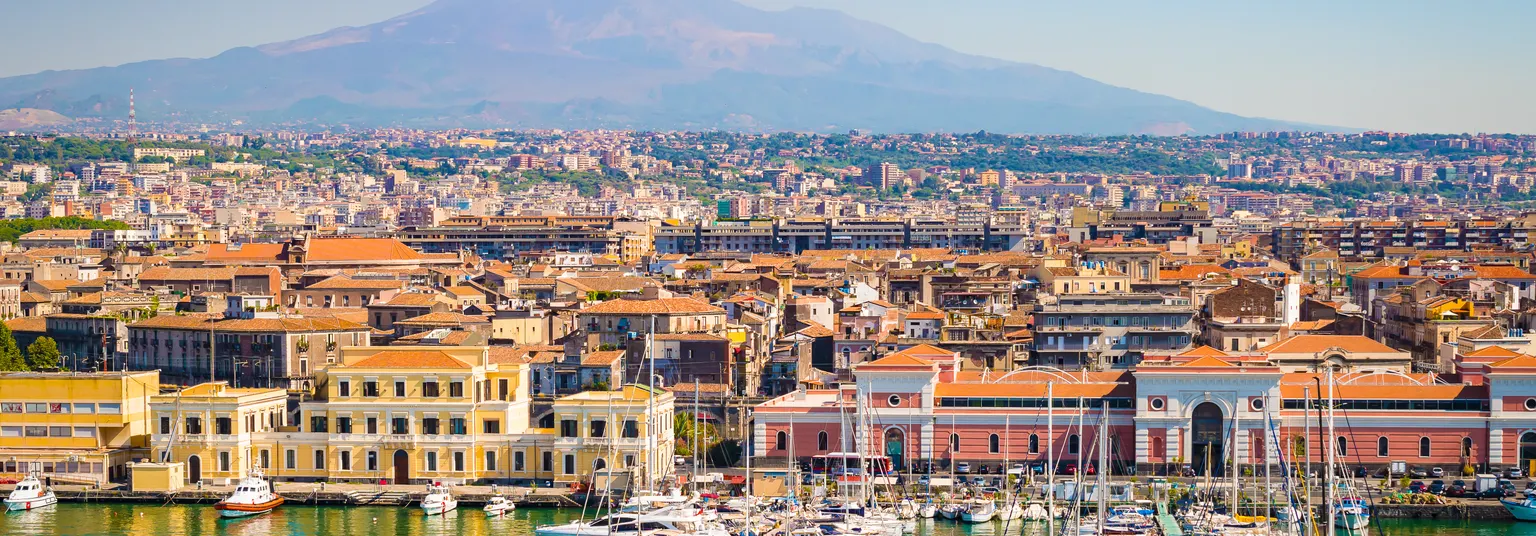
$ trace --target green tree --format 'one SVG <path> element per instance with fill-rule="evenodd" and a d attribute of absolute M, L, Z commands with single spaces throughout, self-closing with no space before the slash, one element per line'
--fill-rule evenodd
<path fill-rule="evenodd" d="M 39 338 L 27 347 L 27 365 L 30 369 L 39 371 L 60 369 L 61 356 L 56 343 L 52 338 L 44 336 Z"/>
<path fill-rule="evenodd" d="M 674 435 L 675 455 L 690 456 L 694 453 L 696 448 L 701 448 L 707 453 L 720 442 L 720 436 L 715 426 L 706 422 L 700 423 L 695 422 L 694 414 L 690 411 L 674 413 Z M 697 445 L 695 445 L 695 425 L 699 425 L 698 432 Z"/>
<path fill-rule="evenodd" d="M 29 371 L 27 364 L 23 358 L 13 334 L 9 327 L 0 322 L 0 371 Z"/>

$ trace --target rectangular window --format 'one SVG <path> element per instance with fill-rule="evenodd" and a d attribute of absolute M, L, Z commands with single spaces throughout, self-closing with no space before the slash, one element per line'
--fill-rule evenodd
<path fill-rule="evenodd" d="M 215 434 L 220 435 L 232 435 L 232 420 L 228 417 L 216 417 L 215 422 Z"/>
<path fill-rule="evenodd" d="M 339 381 L 338 384 L 338 397 L 346 397 L 350 396 L 351 389 L 350 388 L 350 381 Z"/>
<path fill-rule="evenodd" d="M 101 414 L 108 414 L 112 415 L 121 414 L 121 404 L 117 403 L 101 403 L 97 405 L 98 412 Z"/>
<path fill-rule="evenodd" d="M 53 437 L 62 437 L 67 438 L 72 436 L 71 426 L 49 426 L 49 435 Z"/>
<path fill-rule="evenodd" d="M 312 415 L 310 427 L 312 432 L 328 432 L 328 418 L 323 415 Z"/>
<path fill-rule="evenodd" d="M 396 417 L 391 420 L 391 433 L 395 435 L 404 435 L 409 433 L 408 419 L 403 417 Z"/>
<path fill-rule="evenodd" d="M 186 434 L 193 435 L 199 435 L 203 434 L 202 423 L 200 418 L 190 416 L 186 418 L 184 429 Z"/>
<path fill-rule="evenodd" d="M 483 423 L 483 433 L 488 434 L 500 434 L 500 420 L 485 420 Z"/>
<path fill-rule="evenodd" d="M 520 472 L 525 470 L 525 453 L 521 451 L 517 451 L 513 453 L 513 470 Z"/>
<path fill-rule="evenodd" d="M 546 472 L 553 472 L 553 453 L 548 451 L 542 452 L 541 467 L 541 471 Z"/>
<path fill-rule="evenodd" d="M 378 471 L 378 453 L 375 451 L 368 451 L 366 459 L 368 464 L 366 466 L 368 471 Z"/>
<path fill-rule="evenodd" d="M 421 428 L 422 434 L 429 435 L 439 435 L 439 419 L 433 417 L 423 418 Z"/>
<path fill-rule="evenodd" d="M 434 451 L 428 451 L 426 454 L 426 470 L 430 472 L 436 472 L 438 465 L 438 453 Z"/>
<path fill-rule="evenodd" d="M 435 381 L 427 381 L 422 384 L 422 396 L 428 398 L 434 398 L 439 396 L 439 384 Z"/>
<path fill-rule="evenodd" d="M 493 450 L 485 451 L 485 471 L 497 471 L 497 452 Z"/>
<path fill-rule="evenodd" d="M 224 472 L 230 471 L 231 461 L 231 457 L 228 451 L 218 452 L 218 461 L 219 471 Z"/>
<path fill-rule="evenodd" d="M 561 420 L 560 425 L 560 437 L 567 438 L 571 438 L 578 437 L 578 423 L 574 420 Z"/>
<path fill-rule="evenodd" d="M 351 456 L 350 451 L 339 451 L 339 461 L 340 469 L 344 471 L 351 471 Z"/>
<path fill-rule="evenodd" d="M 96 437 L 96 429 L 93 427 L 80 427 L 78 426 L 73 428 L 73 436 L 77 438 L 92 438 Z"/>
<path fill-rule="evenodd" d="M 352 418 L 348 417 L 337 417 L 337 433 L 342 434 L 352 434 Z"/>
<path fill-rule="evenodd" d="M 160 417 L 159 422 L 159 434 L 164 435 L 172 434 L 171 417 Z"/>
<path fill-rule="evenodd" d="M 23 432 L 21 426 L 0 426 L 0 437 L 23 437 Z M 15 472 L 8 469 L 4 472 Z"/>
<path fill-rule="evenodd" d="M 49 403 L 49 414 L 66 414 L 70 413 L 70 403 Z"/>
<path fill-rule="evenodd" d="M 606 421 L 602 420 L 592 420 L 590 426 L 590 437 L 597 438 L 603 438 L 606 434 Z"/>
<path fill-rule="evenodd" d="M 325 466 L 326 454 L 324 450 L 315 450 L 313 453 L 313 461 L 314 465 L 313 469 L 318 470 L 324 470 Z"/>
<path fill-rule="evenodd" d="M 363 391 L 362 395 L 366 397 L 379 397 L 379 386 L 377 381 L 365 381 L 363 385 Z"/>
<path fill-rule="evenodd" d="M 450 428 L 449 433 L 452 435 L 463 435 L 467 434 L 467 428 L 465 418 L 450 418 Z"/>
<path fill-rule="evenodd" d="M 296 451 L 291 449 L 285 451 L 285 469 L 296 469 L 296 457 L 297 459 Z"/>
<path fill-rule="evenodd" d="M 5 403 L 0 403 L 0 413 L 24 413 L 24 405 L 21 403 L 7 402 Z"/>
<path fill-rule="evenodd" d="M 378 434 L 378 419 L 375 417 L 367 417 L 365 420 L 365 433 L 371 435 Z"/>
<path fill-rule="evenodd" d="M 460 398 L 464 397 L 464 383 L 459 381 L 450 382 L 449 397 L 454 398 Z"/>
<path fill-rule="evenodd" d="M 26 403 L 25 406 L 26 413 L 36 413 L 38 414 L 47 413 L 47 403 Z"/>
<path fill-rule="evenodd" d="M 638 423 L 635 419 L 627 419 L 624 424 L 624 429 L 622 435 L 625 438 L 639 438 Z"/>
<path fill-rule="evenodd" d="M 508 400 L 509 383 L 509 379 L 499 379 L 498 382 L 499 400 L 506 401 Z"/>
<path fill-rule="evenodd" d="M 406 385 L 405 381 L 394 381 L 394 395 L 397 397 L 403 397 L 407 396 Z"/>
<path fill-rule="evenodd" d="M 453 471 L 458 472 L 463 472 L 465 469 L 465 453 L 461 451 L 453 452 Z"/>
<path fill-rule="evenodd" d="M 95 413 L 95 405 L 90 403 L 77 403 L 73 405 L 73 413 L 80 414 L 91 414 Z"/>
<path fill-rule="evenodd" d="M 564 474 L 569 475 L 575 474 L 576 459 L 574 455 L 566 454 L 563 460 L 564 464 L 563 469 Z"/>

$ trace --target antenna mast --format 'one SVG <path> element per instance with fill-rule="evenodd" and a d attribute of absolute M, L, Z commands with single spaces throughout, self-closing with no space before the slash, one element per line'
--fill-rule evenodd
<path fill-rule="evenodd" d="M 130 87 L 130 92 L 128 116 L 128 134 L 127 141 L 131 143 L 136 141 L 137 130 L 136 127 L 136 113 L 135 106 L 134 89 Z"/>

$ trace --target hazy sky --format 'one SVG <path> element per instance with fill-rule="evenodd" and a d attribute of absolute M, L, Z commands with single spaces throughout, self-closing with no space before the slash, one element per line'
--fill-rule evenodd
<path fill-rule="evenodd" d="M 1171 0 L 743 0 L 771 10 L 801 5 L 836 9 L 895 28 L 914 37 L 971 53 L 1071 70 L 1111 84 L 1172 96 L 1231 113 L 1314 123 L 1405 131 L 1462 132 L 1536 132 L 1536 34 L 1524 26 L 1536 18 L 1536 1 L 1512 0 L 1300 0 L 1278 1 Z M 295 38 L 339 26 L 372 23 L 426 4 L 429 0 L 265 0 L 258 2 L 163 0 L 0 0 L 0 19 L 11 21 L 0 33 L 0 77 L 50 69 L 81 68 L 168 57 L 205 57 L 233 47 Z"/>

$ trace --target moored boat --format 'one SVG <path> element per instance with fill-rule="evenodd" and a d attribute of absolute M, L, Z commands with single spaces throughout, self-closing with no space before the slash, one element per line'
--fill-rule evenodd
<path fill-rule="evenodd" d="M 214 505 L 214 509 L 224 518 L 234 518 L 258 515 L 268 513 L 284 503 L 284 498 L 277 494 L 273 493 L 271 483 L 265 480 L 260 473 L 254 473 L 239 481 L 234 492 L 229 496 Z"/>
<path fill-rule="evenodd" d="M 488 517 L 497 517 L 505 515 L 515 510 L 515 504 L 502 495 L 495 495 L 490 498 L 483 509 Z"/>
<path fill-rule="evenodd" d="M 427 516 L 443 514 L 457 508 L 457 501 L 453 496 L 448 486 L 435 482 L 428 488 L 428 492 L 421 502 L 421 507 Z"/>
<path fill-rule="evenodd" d="M 8 496 L 4 500 L 8 511 L 27 510 L 32 510 L 57 504 L 57 499 L 51 488 L 46 486 L 34 475 L 30 474 L 19 482 Z"/>
<path fill-rule="evenodd" d="M 1511 514 L 1516 519 L 1520 521 L 1536 521 L 1536 498 L 1528 493 L 1522 500 L 1514 501 L 1507 499 L 1501 499 L 1501 503 Z"/>

